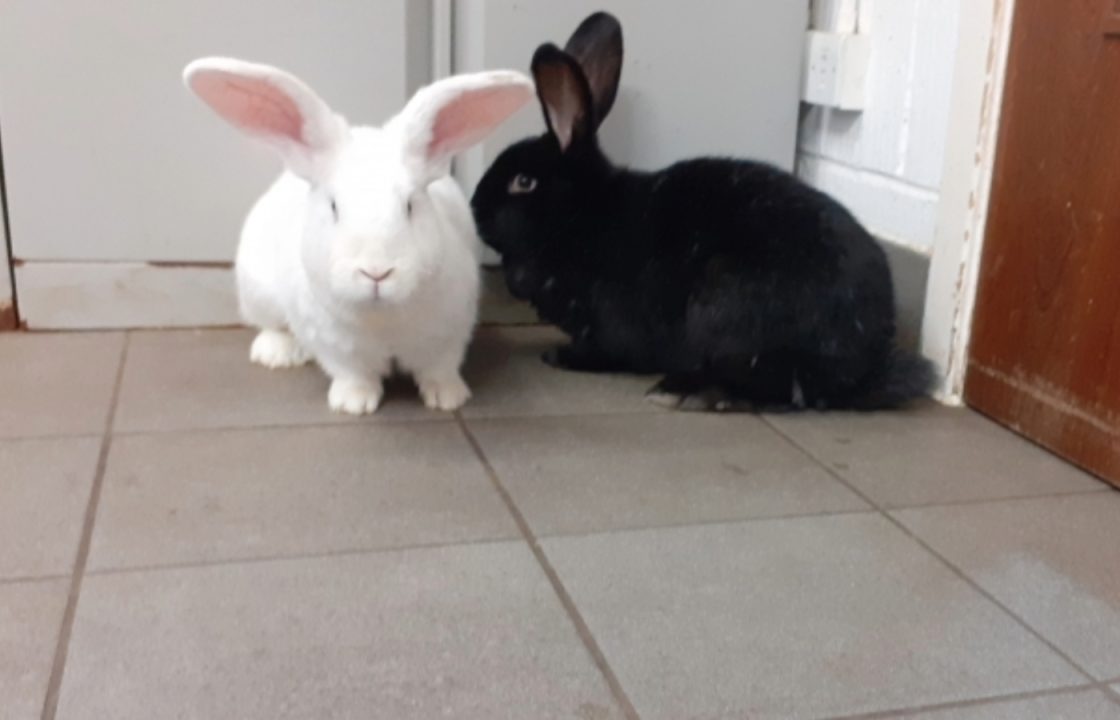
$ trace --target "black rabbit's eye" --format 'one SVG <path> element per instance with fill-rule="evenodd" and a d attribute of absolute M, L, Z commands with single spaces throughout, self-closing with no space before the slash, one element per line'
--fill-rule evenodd
<path fill-rule="evenodd" d="M 336 201 L 332 197 L 330 200 L 330 207 L 332 215 L 334 221 L 337 222 L 339 218 L 338 210 Z"/>
<path fill-rule="evenodd" d="M 523 174 L 517 174 L 511 181 L 508 188 L 509 194 L 527 194 L 533 192 L 536 188 L 538 184 L 536 178 Z"/>

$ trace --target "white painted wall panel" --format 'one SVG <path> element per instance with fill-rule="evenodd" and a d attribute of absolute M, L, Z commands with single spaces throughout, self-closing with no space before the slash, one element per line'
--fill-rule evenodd
<path fill-rule="evenodd" d="M 872 47 L 871 68 L 867 93 L 867 109 L 862 113 L 832 112 L 823 143 L 823 155 L 854 166 L 896 176 L 902 176 L 910 119 L 910 106 L 914 89 L 911 81 L 916 32 L 917 0 L 863 0 L 860 4 L 860 31 L 869 35 Z"/>
<path fill-rule="evenodd" d="M 936 213 L 928 210 L 937 204 L 949 118 L 950 100 L 961 0 L 814 0 L 812 14 L 815 29 L 850 33 L 853 26 L 870 37 L 872 50 L 866 109 L 859 114 L 810 108 L 803 113 L 799 135 L 799 173 L 853 207 L 872 231 L 886 239 L 926 253 L 930 252 L 936 228 Z M 910 216 L 900 209 L 909 208 Z"/>
<path fill-rule="evenodd" d="M 271 154 L 246 143 L 183 88 L 179 74 L 189 59 L 208 54 L 234 55 L 282 66 L 302 76 L 345 115 L 361 121 L 383 121 L 404 103 L 408 83 L 417 84 L 417 62 L 430 62 L 430 51 L 408 53 L 410 39 L 424 42 L 428 36 L 409 32 L 408 22 L 423 14 L 405 9 L 426 4 L 410 0 L 96 0 L 28 0 L 4 3 L 0 25 L 0 105 L 14 254 L 24 260 L 147 260 L 203 261 L 231 259 L 243 214 L 280 167 Z"/>
<path fill-rule="evenodd" d="M 922 0 L 918 6 L 917 21 L 920 31 L 916 36 L 917 43 L 914 54 L 913 87 L 913 99 L 910 116 L 910 140 L 904 165 L 904 178 L 922 187 L 937 188 L 941 183 L 948 130 L 960 17 L 960 2 L 956 0 Z"/>
<path fill-rule="evenodd" d="M 884 175 L 856 168 L 824 158 L 806 156 L 800 161 L 799 174 L 804 180 L 834 197 L 843 199 L 846 206 L 879 238 L 921 253 L 926 253 L 934 238 L 938 204 L 937 192 L 908 184 Z"/>

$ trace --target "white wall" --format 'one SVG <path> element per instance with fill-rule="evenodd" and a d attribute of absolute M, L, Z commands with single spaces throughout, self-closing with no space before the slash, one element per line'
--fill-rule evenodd
<path fill-rule="evenodd" d="M 962 0 L 812 0 L 812 25 L 815 30 L 867 33 L 873 46 L 864 111 L 851 113 L 810 107 L 803 115 L 799 136 L 798 173 L 803 179 L 840 199 L 880 238 L 928 255 L 933 250 L 958 35 L 959 14 Z"/>
<path fill-rule="evenodd" d="M 232 323 L 238 319 L 229 268 L 244 214 L 282 168 L 274 154 L 234 132 L 187 91 L 180 78 L 185 63 L 204 54 L 230 55 L 278 65 L 302 77 L 339 111 L 357 123 L 381 123 L 401 108 L 411 88 L 427 82 L 432 66 L 430 3 L 419 0 L 342 0 L 320 3 L 297 0 L 59 0 L 6 3 L 0 0 L 0 113 L 3 124 L 3 155 L 13 258 L 18 259 L 15 278 L 21 318 L 31 329 Z"/>

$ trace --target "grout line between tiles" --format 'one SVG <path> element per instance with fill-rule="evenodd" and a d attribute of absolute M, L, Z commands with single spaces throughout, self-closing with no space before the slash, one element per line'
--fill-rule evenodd
<path fill-rule="evenodd" d="M 876 509 L 869 507 L 857 509 L 836 510 L 802 513 L 780 514 L 749 517 L 703 520 L 663 523 L 655 523 L 627 527 L 601 528 L 575 532 L 546 532 L 537 534 L 538 539 L 554 539 L 604 537 L 654 531 L 744 525 L 773 522 L 878 514 Z"/>
<path fill-rule="evenodd" d="M 170 428 L 115 430 L 113 434 L 118 438 L 212 433 L 219 432 L 262 431 L 298 429 L 372 428 L 427 423 L 455 423 L 454 417 L 442 414 L 434 414 L 430 416 L 398 417 L 376 416 L 376 420 L 329 420 L 302 422 L 188 427 Z M 659 412 L 638 410 L 612 412 L 527 415 L 470 416 L 465 419 L 475 422 L 506 421 L 527 421 L 545 419 L 645 416 Z M 97 437 L 87 433 L 70 435 L 21 436 L 6 438 L 0 438 L 0 442 L 11 440 L 40 440 L 66 438 Z"/>
<path fill-rule="evenodd" d="M 288 553 L 161 563 L 126 565 L 85 570 L 86 577 L 110 576 L 140 573 L 198 569 L 238 565 L 248 565 L 342 557 L 401 553 L 415 551 L 490 545 L 524 541 L 519 528 L 517 536 L 480 538 L 364 548 L 356 547 L 304 553 Z M 595 537 L 654 531 L 744 524 L 857 515 L 877 515 L 877 511 L 871 508 L 830 511 L 804 514 L 780 515 L 648 525 L 620 528 L 606 528 L 580 532 L 539 534 L 537 539 L 554 539 Z M 0 584 L 67 578 L 67 574 L 21 578 L 0 579 Z"/>
<path fill-rule="evenodd" d="M 1025 502 L 1035 500 L 1057 499 L 1087 495 L 1106 494 L 1118 491 L 1108 486 L 1098 488 L 1050 492 L 1041 494 L 1029 494 L 1009 496 L 933 502 L 915 504 L 883 505 L 884 512 L 896 512 L 916 510 L 961 507 L 1014 502 Z"/>
<path fill-rule="evenodd" d="M 1047 689 L 998 695 L 895 709 L 828 717 L 827 720 L 889 720 L 894 718 L 907 717 L 930 712 L 977 707 L 995 703 L 1037 699 L 1093 690 L 1097 686 L 1088 683 Z"/>
<path fill-rule="evenodd" d="M 140 573 L 199 569 L 214 567 L 322 559 L 326 558 L 401 553 L 414 551 L 491 545 L 523 541 L 520 528 L 516 536 L 480 538 L 466 540 L 424 543 L 415 543 L 390 546 L 363 548 L 355 547 L 304 553 L 289 553 L 175 562 L 129 565 L 85 570 L 86 577 L 113 576 Z M 760 517 L 647 525 L 623 528 L 611 528 L 569 533 L 548 533 L 537 535 L 537 539 L 553 539 L 595 537 L 654 531 L 719 526 L 856 515 L 877 515 L 877 511 L 871 508 L 802 514 L 765 516 Z M 45 580 L 52 576 L 0 580 L 0 583 Z M 57 575 L 53 579 L 65 578 L 67 575 Z"/>
<path fill-rule="evenodd" d="M 90 493 L 77 552 L 71 576 L 71 584 L 56 647 L 41 716 L 41 720 L 55 720 L 58 708 L 62 679 L 65 667 L 83 579 L 92 541 L 92 534 L 112 441 L 112 433 L 128 352 L 130 334 L 124 333 L 119 360 L 92 485 Z"/>
<path fill-rule="evenodd" d="M 215 433 L 229 433 L 263 431 L 293 430 L 342 429 L 368 429 L 386 426 L 398 427 L 413 424 L 450 424 L 454 422 L 452 417 L 439 415 L 430 417 L 421 416 L 413 417 L 390 418 L 378 415 L 376 420 L 346 419 L 303 422 L 188 427 L 114 431 L 114 436 L 118 438 L 171 436 L 176 435 L 199 435 Z"/>
<path fill-rule="evenodd" d="M 628 720 L 640 720 L 640 716 L 598 644 L 586 622 L 524 516 L 492 466 L 479 443 L 460 414 L 455 413 L 460 429 L 481 463 L 493 486 L 517 525 L 524 539 L 552 587 L 588 653 L 605 680 L 611 692 Z"/>
<path fill-rule="evenodd" d="M 1069 655 L 972 578 L 960 568 L 922 539 L 870 497 L 856 487 L 810 451 L 799 444 L 791 437 L 773 424 L 767 418 L 762 419 L 781 439 L 819 465 L 835 479 L 870 505 L 889 523 L 893 525 L 944 565 L 949 570 L 1002 611 L 1041 643 L 1065 661 L 1091 684 L 1096 684 L 1097 680 Z"/>
<path fill-rule="evenodd" d="M 70 433 L 17 435 L 0 436 L 0 444 L 19 443 L 47 442 L 61 440 L 90 440 L 95 439 L 100 440 L 103 436 L 97 433 L 83 432 Z"/>
<path fill-rule="evenodd" d="M 192 570 L 219 567 L 238 566 L 361 556 L 374 556 L 417 551 L 494 545 L 520 542 L 520 534 L 506 537 L 477 538 L 469 540 L 408 544 L 404 545 L 366 548 L 347 548 L 315 552 L 223 558 L 218 559 L 121 566 L 87 570 L 86 577 L 117 576 L 138 573 L 156 573 L 164 571 Z"/>
<path fill-rule="evenodd" d="M 69 579 L 72 575 L 64 573 L 47 574 L 28 576 L 13 576 L 0 578 L 0 587 L 13 585 L 43 583 Z"/>

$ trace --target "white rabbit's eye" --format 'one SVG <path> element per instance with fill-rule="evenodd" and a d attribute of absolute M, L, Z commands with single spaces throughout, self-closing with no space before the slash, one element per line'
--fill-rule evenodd
<path fill-rule="evenodd" d="M 408 217 L 411 218 L 413 211 L 413 204 L 411 199 L 406 202 L 406 209 Z"/>
<path fill-rule="evenodd" d="M 331 197 L 330 203 L 330 207 L 333 218 L 336 223 L 339 218 L 337 204 L 335 200 Z"/>
<path fill-rule="evenodd" d="M 533 192 L 537 186 L 537 180 L 534 178 L 525 174 L 517 174 L 511 181 L 508 188 L 509 194 L 527 194 Z"/>

